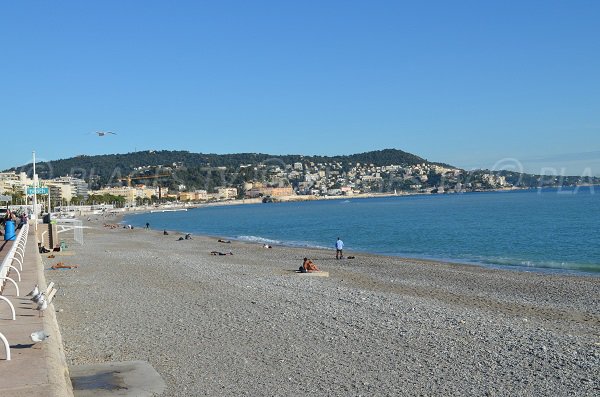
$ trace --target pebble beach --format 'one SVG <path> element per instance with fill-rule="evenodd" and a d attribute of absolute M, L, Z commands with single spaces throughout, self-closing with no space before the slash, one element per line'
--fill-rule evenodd
<path fill-rule="evenodd" d="M 334 250 L 316 250 L 235 242 L 219 243 L 219 237 L 193 236 L 193 240 L 178 240 L 182 233 L 105 227 L 101 221 L 85 222 L 84 245 L 72 244 L 54 258 L 42 255 L 46 270 L 59 261 L 78 268 L 45 271 L 47 282 L 53 281 L 60 289 L 53 302 L 69 365 L 138 360 L 148 361 L 163 378 L 167 386 L 164 396 L 497 396 L 593 396 L 600 395 L 600 277 L 534 273 L 344 252 L 356 258 L 336 260 Z M 309 257 L 330 277 L 314 277 L 295 274 L 304 257 Z M 234 255 L 210 255 L 212 250 Z"/>

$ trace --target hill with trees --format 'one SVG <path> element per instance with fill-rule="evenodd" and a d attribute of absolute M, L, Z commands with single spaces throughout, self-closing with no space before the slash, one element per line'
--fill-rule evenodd
<path fill-rule="evenodd" d="M 318 191 L 321 195 L 347 186 L 362 192 L 382 192 L 405 191 L 433 192 L 487 190 L 514 186 L 523 188 L 532 187 L 569 186 L 600 183 L 600 178 L 590 177 L 570 177 L 529 174 L 503 170 L 481 170 L 465 171 L 446 164 L 430 162 L 423 158 L 397 149 L 386 149 L 355 154 L 334 156 L 278 155 L 259 153 L 215 154 L 192 153 L 187 151 L 147 151 L 119 154 L 87 156 L 83 155 L 72 158 L 36 163 L 36 171 L 41 179 L 51 179 L 64 176 L 69 176 L 84 179 L 92 191 L 102 187 L 135 184 L 166 187 L 174 191 L 191 191 L 199 189 L 211 192 L 218 186 L 236 187 L 241 195 L 246 182 L 262 182 L 272 186 L 291 186 L 299 193 Z M 28 164 L 7 170 L 32 174 L 32 165 Z"/>
<path fill-rule="evenodd" d="M 188 184 L 199 177 L 208 167 L 212 170 L 225 167 L 225 173 L 237 173 L 246 166 L 264 163 L 276 165 L 289 165 L 299 162 L 328 163 L 337 162 L 342 164 L 346 167 L 351 163 L 372 164 L 376 166 L 384 166 L 392 164 L 406 166 L 430 162 L 425 159 L 410 153 L 395 149 L 385 149 L 356 154 L 335 156 L 276 155 L 260 153 L 214 154 L 192 153 L 188 151 L 144 151 L 121 154 L 97 155 L 91 156 L 83 155 L 70 158 L 36 163 L 36 173 L 43 179 L 50 179 L 68 175 L 83 179 L 89 182 L 92 188 L 113 184 L 118 184 L 119 180 L 131 175 L 143 175 L 146 171 L 150 176 L 158 169 L 172 170 L 176 167 L 178 180 L 183 184 Z M 18 167 L 14 167 L 6 171 L 25 172 L 32 175 L 32 163 Z"/>

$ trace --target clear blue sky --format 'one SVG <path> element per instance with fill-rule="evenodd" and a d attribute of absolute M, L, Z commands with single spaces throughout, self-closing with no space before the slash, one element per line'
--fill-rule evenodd
<path fill-rule="evenodd" d="M 4 140 L 0 169 L 25 164 L 35 149 L 39 159 L 58 159 L 80 154 L 122 153 L 148 149 L 177 149 L 209 153 L 260 152 L 274 154 L 348 154 L 386 148 L 398 148 L 430 159 L 467 168 L 490 167 L 508 157 L 521 161 L 527 171 L 540 172 L 542 167 L 566 167 L 569 174 L 581 174 L 587 166 L 600 175 L 600 1 L 306 1 L 5 1 L 0 4 L 0 131 Z M 115 131 L 117 136 L 98 137 L 91 134 L 99 130 Z"/>

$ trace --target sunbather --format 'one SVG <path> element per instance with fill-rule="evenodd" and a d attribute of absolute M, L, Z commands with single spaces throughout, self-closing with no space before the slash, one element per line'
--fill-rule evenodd
<path fill-rule="evenodd" d="M 318 272 L 320 271 L 317 267 L 312 261 L 305 257 L 304 260 L 303 264 L 299 269 L 300 273 L 314 272 Z"/>
<path fill-rule="evenodd" d="M 233 255 L 233 253 L 231 251 L 227 253 L 225 253 L 218 251 L 213 251 L 212 250 L 211 255 L 222 255 L 220 256 L 229 255 Z"/>

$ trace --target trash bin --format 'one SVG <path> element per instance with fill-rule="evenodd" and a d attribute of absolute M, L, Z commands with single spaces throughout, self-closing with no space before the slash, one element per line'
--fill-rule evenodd
<path fill-rule="evenodd" d="M 5 225 L 4 240 L 7 241 L 15 240 L 16 239 L 15 230 L 15 225 L 14 221 L 8 220 L 6 222 L 5 220 Z"/>

